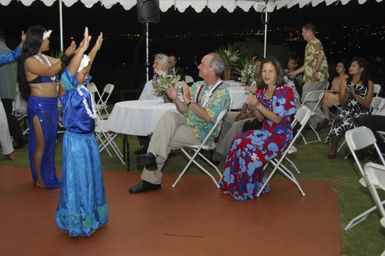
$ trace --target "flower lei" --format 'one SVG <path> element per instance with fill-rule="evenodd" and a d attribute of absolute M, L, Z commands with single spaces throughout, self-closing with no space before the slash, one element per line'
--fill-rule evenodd
<path fill-rule="evenodd" d="M 91 119 L 96 119 L 97 115 L 96 107 L 95 106 L 92 95 L 87 88 L 83 85 L 77 88 L 77 90 L 78 94 L 83 98 L 82 102 L 89 117 L 93 118 Z M 91 100 L 92 112 L 91 109 L 89 107 L 88 103 L 85 97 L 84 98 L 84 94 L 81 89 L 81 88 L 85 89 L 90 95 Z"/>
<path fill-rule="evenodd" d="M 43 54 L 41 54 L 42 57 L 46 62 L 49 67 L 53 66 L 52 65 L 48 58 L 48 57 Z M 43 60 L 37 55 L 34 55 L 33 57 L 38 60 L 41 64 L 45 64 Z M 49 77 L 52 78 L 50 79 L 54 81 L 56 78 L 55 74 L 54 76 Z"/>

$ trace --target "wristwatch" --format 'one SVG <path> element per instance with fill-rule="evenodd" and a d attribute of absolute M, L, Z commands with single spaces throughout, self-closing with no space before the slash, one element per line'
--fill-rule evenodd
<path fill-rule="evenodd" d="M 257 107 L 257 108 L 260 112 L 263 108 L 263 105 L 261 104 L 260 103 Z"/>

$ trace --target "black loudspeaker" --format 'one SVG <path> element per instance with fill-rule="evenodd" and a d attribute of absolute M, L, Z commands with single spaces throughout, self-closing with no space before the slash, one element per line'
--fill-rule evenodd
<path fill-rule="evenodd" d="M 137 0 L 137 16 L 138 22 L 143 23 L 157 23 L 160 21 L 159 4 L 159 0 Z"/>

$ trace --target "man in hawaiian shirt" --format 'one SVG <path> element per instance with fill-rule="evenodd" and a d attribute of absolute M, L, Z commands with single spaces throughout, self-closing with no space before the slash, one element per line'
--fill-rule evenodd
<path fill-rule="evenodd" d="M 307 43 L 305 50 L 305 58 L 304 65 L 298 69 L 289 73 L 288 76 L 293 78 L 300 73 L 304 73 L 303 80 L 304 84 L 302 90 L 302 97 L 301 99 L 303 102 L 307 94 L 313 91 L 326 89 L 328 82 L 327 80 L 329 76 L 328 69 L 328 65 L 326 57 L 323 48 L 322 44 L 319 39 L 316 38 L 315 35 L 316 28 L 314 24 L 309 23 L 302 27 L 302 35 L 304 39 Z M 320 105 L 315 109 L 315 114 L 309 121 L 310 125 L 311 125 L 315 128 L 317 128 L 320 122 L 325 119 L 325 116 L 321 110 Z M 313 109 L 316 103 L 306 103 L 309 108 Z"/>
<path fill-rule="evenodd" d="M 139 155 L 137 157 L 138 164 L 144 166 L 141 178 L 141 182 L 129 189 L 129 193 L 139 193 L 161 189 L 161 184 L 162 174 L 161 170 L 171 150 L 179 149 L 185 146 L 200 144 L 204 139 L 214 125 L 218 115 L 223 110 L 229 108 L 230 102 L 230 97 L 227 89 L 220 77 L 224 70 L 224 63 L 222 58 L 216 53 L 210 53 L 203 57 L 198 67 L 199 76 L 204 80 L 194 83 L 190 89 L 187 84 L 183 84 L 183 101 L 179 100 L 176 90 L 171 86 L 167 89 L 167 94 L 174 102 L 179 112 L 167 112 L 162 116 L 157 125 L 151 138 L 147 154 Z M 219 127 L 212 133 L 208 143 L 210 143 L 219 133 Z"/>

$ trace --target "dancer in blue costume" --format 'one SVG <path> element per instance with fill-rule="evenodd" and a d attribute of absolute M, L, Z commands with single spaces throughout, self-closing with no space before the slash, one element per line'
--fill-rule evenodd
<path fill-rule="evenodd" d="M 102 34 L 100 34 L 94 46 L 88 56 L 83 54 L 88 47 L 90 37 L 86 27 L 84 38 L 70 64 L 62 75 L 61 80 L 66 92 L 60 98 L 64 109 L 63 123 L 66 130 L 63 139 L 62 178 L 59 203 L 56 214 L 56 222 L 59 227 L 68 231 L 70 236 L 74 237 L 79 236 L 89 236 L 100 227 L 108 223 L 108 210 L 105 198 L 103 177 L 98 144 L 94 134 L 96 111 L 93 102 L 91 94 L 83 85 L 89 81 L 87 77 L 96 54 L 100 48 L 103 40 Z"/>
<path fill-rule="evenodd" d="M 22 55 L 19 60 L 18 71 L 18 76 L 20 91 L 22 95 L 28 102 L 27 108 L 29 128 L 29 156 L 30 166 L 34 184 L 35 186 L 50 189 L 59 187 L 60 182 L 56 176 L 55 161 L 55 151 L 58 121 L 58 111 L 57 107 L 58 99 L 58 88 L 59 84 L 57 74 L 62 70 L 63 64 L 63 59 L 58 59 L 42 54 L 49 50 L 49 37 L 52 31 L 48 31 L 41 26 L 36 25 L 28 28 L 25 41 L 22 50 Z M 69 56 L 75 53 L 76 46 L 73 41 L 71 46 L 67 49 L 64 56 Z"/>

